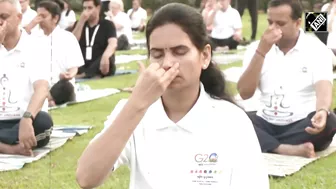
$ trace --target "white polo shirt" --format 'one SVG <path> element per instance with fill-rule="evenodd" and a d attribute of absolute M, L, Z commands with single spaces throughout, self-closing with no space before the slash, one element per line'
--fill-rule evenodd
<path fill-rule="evenodd" d="M 146 10 L 141 7 L 140 7 L 135 11 L 133 12 L 133 10 L 134 9 L 130 9 L 127 11 L 127 15 L 129 16 L 131 20 L 132 25 L 131 26 L 132 28 L 136 28 L 140 27 L 141 24 L 143 20 L 147 20 L 147 14 Z M 131 17 L 131 15 L 132 11 L 133 13 L 131 18 L 130 15 Z"/>
<path fill-rule="evenodd" d="M 243 28 L 242 27 L 242 21 L 239 12 L 235 9 L 230 6 L 229 6 L 225 12 L 221 10 L 218 10 L 214 18 L 213 26 L 211 34 L 211 37 L 217 39 L 226 39 L 232 37 L 235 32 L 235 30 Z"/>
<path fill-rule="evenodd" d="M 333 84 L 332 60 L 332 56 L 329 49 L 315 37 L 305 34 L 304 31 L 300 29 L 300 34 L 297 43 L 286 55 L 274 44 L 272 48 L 267 54 L 264 61 L 260 77 L 260 82 L 258 88 L 261 92 L 260 99 L 260 108 L 256 114 L 270 123 L 277 125 L 286 125 L 305 118 L 310 113 L 316 110 L 316 95 L 314 86 L 318 81 L 325 80 L 329 81 Z M 252 43 L 246 52 L 243 64 L 243 69 L 246 70 L 258 46 L 259 41 Z"/>
<path fill-rule="evenodd" d="M 27 34 L 25 30 L 23 30 L 19 41 L 15 48 L 9 51 L 2 45 L 0 45 L 0 94 L 1 98 L 0 111 L 0 120 L 20 119 L 25 111 L 26 111 L 34 91 L 33 84 L 39 80 L 48 80 L 49 76 L 48 68 L 46 64 L 45 58 L 39 49 L 43 47 L 39 46 L 39 42 L 31 36 Z M 47 106 L 44 106 L 42 110 L 47 111 Z"/>
<path fill-rule="evenodd" d="M 161 99 L 151 105 L 129 140 L 114 166 L 115 171 L 120 165 L 127 165 L 131 171 L 129 189 L 170 189 L 174 188 L 179 189 L 239 189 L 248 188 L 269 189 L 269 184 L 268 177 L 257 137 L 251 122 L 243 110 L 232 104 L 223 100 L 215 100 L 209 96 L 201 84 L 201 90 L 199 98 L 194 106 L 183 119 L 176 123 L 169 119 L 164 109 Z M 112 112 L 104 124 L 105 126 L 101 133 L 96 136 L 94 140 L 107 130 L 128 100 L 121 100 Z"/>
<path fill-rule="evenodd" d="M 120 29 L 117 29 L 117 37 L 119 37 L 124 34 L 127 38 L 130 44 L 134 43 L 133 42 L 133 38 L 131 25 L 131 21 L 127 14 L 125 12 L 121 12 L 121 11 L 117 13 L 118 14 L 114 16 L 113 21 L 114 23 L 124 26 Z"/>
<path fill-rule="evenodd" d="M 79 44 L 76 38 L 72 33 L 60 28 L 61 27 L 57 26 L 49 36 L 45 36 L 45 34 L 40 32 L 31 34 L 43 40 L 44 52 L 47 55 L 49 64 L 49 69 L 48 71 L 49 75 L 49 79 L 51 82 L 51 87 L 60 80 L 59 75 L 62 73 L 67 72 L 70 68 L 84 66 L 84 61 Z M 75 85 L 75 77 L 70 82 Z"/>
<path fill-rule="evenodd" d="M 67 11 L 68 10 L 64 10 L 63 12 L 62 10 L 61 17 L 59 23 L 60 28 L 65 29 L 66 29 L 71 26 L 76 22 L 76 16 L 74 11 L 72 10 L 70 10 L 68 15 L 66 15 Z"/>
<path fill-rule="evenodd" d="M 37 15 L 37 12 L 34 10 L 30 8 L 32 7 L 28 6 L 26 11 L 22 14 L 22 18 L 21 25 L 22 27 L 26 27 Z"/>

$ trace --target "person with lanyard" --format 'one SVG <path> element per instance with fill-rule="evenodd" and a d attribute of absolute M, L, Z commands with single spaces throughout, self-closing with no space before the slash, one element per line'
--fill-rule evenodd
<path fill-rule="evenodd" d="M 61 8 L 56 2 L 49 0 L 44 0 L 39 3 L 37 10 L 38 14 L 45 18 L 40 22 L 40 26 L 43 31 L 42 35 L 40 32 L 30 34 L 43 39 L 44 43 L 45 54 L 50 55 L 50 73 L 51 71 L 50 79 L 52 87 L 48 98 L 49 102 L 49 106 L 59 105 L 74 100 L 75 94 L 75 77 L 78 71 L 79 67 L 84 65 L 84 60 L 82 56 L 81 50 L 76 38 L 72 33 L 60 28 L 58 25 L 61 17 Z"/>
<path fill-rule="evenodd" d="M 74 24 L 74 28 L 72 32 L 76 37 L 79 42 L 81 48 L 82 54 L 85 60 L 85 65 L 80 67 L 77 74 L 76 78 L 102 78 L 102 77 L 114 75 L 116 70 L 115 59 L 115 53 L 117 46 L 117 40 L 116 29 L 113 23 L 103 18 L 101 19 L 99 16 L 100 6 L 100 0 L 83 0 L 83 11 L 81 15 L 79 20 Z"/>
<path fill-rule="evenodd" d="M 89 144 L 78 161 L 77 174 L 77 181 L 82 188 L 95 188 L 102 184 L 111 171 L 115 171 L 122 165 L 127 165 L 131 169 L 129 189 L 170 189 L 174 188 L 183 189 L 217 189 L 221 188 L 242 189 L 248 188 L 269 189 L 269 181 L 265 163 L 260 148 L 257 137 L 252 124 L 245 112 L 233 102 L 232 98 L 226 91 L 226 82 L 220 69 L 211 61 L 212 55 L 211 47 L 207 39 L 206 27 L 199 11 L 192 7 L 178 3 L 170 3 L 157 10 L 147 24 L 146 31 L 150 64 L 146 69 L 142 63 L 139 64 L 141 73 L 131 95 L 128 100 L 123 99 L 116 106 L 104 124 L 104 128 Z"/>
<path fill-rule="evenodd" d="M 260 107 L 257 112 L 250 112 L 248 113 L 254 125 L 263 152 L 306 157 L 311 158 L 315 157 L 315 152 L 323 150 L 327 148 L 331 142 L 336 131 L 336 117 L 330 110 L 332 103 L 333 83 L 332 62 L 332 54 L 328 48 L 315 37 L 306 34 L 301 28 L 301 20 L 303 11 L 299 1 L 293 0 L 272 0 L 269 2 L 267 14 L 269 26 L 264 33 L 260 41 L 254 43 L 247 49 L 243 63 L 243 68 L 244 72 L 238 82 L 237 87 L 240 95 L 244 100 L 252 97 L 257 89 L 260 91 Z"/>
<path fill-rule="evenodd" d="M 47 113 L 48 109 L 43 106 L 48 95 L 49 85 L 48 81 L 49 75 L 47 61 L 47 57 L 40 53 L 43 47 L 39 41 L 25 32 L 20 25 L 22 18 L 21 8 L 19 0 L 0 0 L 0 37 L 0 93 L 1 97 L 0 114 L 0 154 L 12 154 L 32 156 L 33 154 L 32 150 L 38 148 L 46 146 L 49 142 L 53 124 L 52 117 Z"/>

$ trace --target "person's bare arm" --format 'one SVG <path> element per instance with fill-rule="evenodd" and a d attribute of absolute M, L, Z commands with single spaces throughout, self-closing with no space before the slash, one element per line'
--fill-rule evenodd
<path fill-rule="evenodd" d="M 245 71 L 240 78 L 237 84 L 237 87 L 240 95 L 244 100 L 247 99 L 251 98 L 254 94 L 256 89 L 257 89 L 259 83 L 260 75 L 262 68 L 264 60 L 264 59 L 263 55 L 256 53 L 255 53 L 250 63 Z"/>
<path fill-rule="evenodd" d="M 35 81 L 33 85 L 34 89 L 34 92 L 32 96 L 29 104 L 27 110 L 29 112 L 35 117 L 39 111 L 41 111 L 43 105 L 45 101 L 48 97 L 49 91 L 49 85 L 47 81 L 43 80 L 37 80 L 39 81 Z"/>
<path fill-rule="evenodd" d="M 136 127 L 144 116 L 147 109 L 138 108 L 132 101 L 128 101 L 124 107 L 109 128 L 98 138 L 87 147 L 80 158 L 78 162 L 78 166 L 76 176 L 77 181 L 81 188 L 88 189 L 94 188 L 102 184 L 111 171 L 111 169 L 114 165 L 126 144 Z M 109 149 L 105 150 L 108 145 Z"/>
<path fill-rule="evenodd" d="M 206 16 L 205 21 L 207 26 L 209 26 L 213 25 L 215 16 L 217 12 L 218 8 L 216 8 L 209 14 L 211 15 Z"/>
<path fill-rule="evenodd" d="M 316 98 L 317 98 L 316 105 L 316 111 L 318 111 L 322 109 L 327 110 L 328 110 L 331 108 L 332 102 L 332 85 L 330 81 L 322 80 L 323 81 L 319 81 L 315 84 Z"/>
<path fill-rule="evenodd" d="M 76 24 L 73 30 L 72 31 L 72 32 L 78 41 L 80 40 L 82 34 L 83 28 L 85 24 L 85 21 L 83 20 L 79 20 Z"/>
<path fill-rule="evenodd" d="M 117 39 L 115 38 L 109 38 L 108 41 L 108 45 L 103 54 L 103 57 L 110 57 L 115 53 L 117 46 Z"/>
<path fill-rule="evenodd" d="M 32 30 L 41 22 L 42 18 L 41 16 L 37 15 L 28 25 L 24 27 L 24 28 L 28 34 L 31 34 Z"/>
<path fill-rule="evenodd" d="M 67 71 L 69 75 L 70 79 L 71 78 L 75 77 L 78 71 L 78 67 L 74 67 L 67 70 Z"/>

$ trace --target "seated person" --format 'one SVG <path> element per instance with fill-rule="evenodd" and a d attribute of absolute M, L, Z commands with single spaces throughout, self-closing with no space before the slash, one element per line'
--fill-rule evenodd
<path fill-rule="evenodd" d="M 60 28 L 65 29 L 66 29 L 73 26 L 73 25 L 76 21 L 76 15 L 74 11 L 72 10 L 71 6 L 67 0 L 63 0 L 63 10 L 61 14 L 61 18 L 59 24 Z"/>
<path fill-rule="evenodd" d="M 30 0 L 20 0 L 21 10 L 22 14 L 22 18 L 21 25 L 22 27 L 26 27 L 37 15 L 36 11 L 32 9 L 31 10 L 30 4 Z"/>
<path fill-rule="evenodd" d="M 204 188 L 210 189 L 217 188 L 227 188 L 244 189 L 248 188 L 269 189 L 269 182 L 265 164 L 256 135 L 251 122 L 245 112 L 234 104 L 230 95 L 226 93 L 225 81 L 222 73 L 211 60 L 211 47 L 208 43 L 208 39 L 204 22 L 199 12 L 192 7 L 177 3 L 170 3 L 157 10 L 147 25 L 146 34 L 149 45 L 148 49 L 151 63 L 146 70 L 144 64 L 140 64 L 140 74 L 129 100 L 122 100 L 118 103 L 105 123 L 104 129 L 90 143 L 78 161 L 77 180 L 81 188 L 95 188 L 102 184 L 111 172 L 116 170 L 123 165 L 128 165 L 131 170 L 130 187 L 135 186 L 139 189 L 160 188 L 183 188 L 187 189 Z M 210 177 L 205 181 L 197 178 L 206 168 L 218 171 L 218 176 Z M 110 147 L 103 150 L 104 145 Z"/>
<path fill-rule="evenodd" d="M 263 152 L 276 153 L 286 155 L 290 155 L 301 156 L 310 158 L 315 156 L 315 151 L 320 151 L 326 149 L 331 142 L 336 130 L 336 119 L 334 114 L 330 112 L 332 101 L 333 75 L 332 70 L 332 59 L 331 54 L 327 47 L 316 38 L 306 34 L 301 28 L 301 22 L 302 10 L 300 5 L 297 1 L 291 0 L 270 0 L 268 7 L 268 13 L 269 27 L 262 36 L 261 41 L 253 43 L 246 53 L 243 63 L 244 72 L 239 80 L 237 85 L 240 96 L 245 100 L 251 98 L 258 88 L 260 92 L 260 109 L 255 113 L 248 113 L 254 125 Z M 314 54 L 319 56 L 308 56 Z"/>
<path fill-rule="evenodd" d="M 72 91 L 65 90 L 62 95 L 69 95 L 68 100 L 73 100 L 74 93 L 75 77 L 78 71 L 78 67 L 84 66 L 84 60 L 82 56 L 80 47 L 75 36 L 72 33 L 60 28 L 58 25 L 61 15 L 61 8 L 55 1 L 46 0 L 39 3 L 37 11 L 39 15 L 44 18 L 40 23 L 40 26 L 43 31 L 42 36 L 39 32 L 35 34 L 34 31 L 31 35 L 37 36 L 43 40 L 44 44 L 44 53 L 49 56 L 49 60 L 51 64 L 50 69 L 51 74 L 50 77 L 51 86 L 57 83 L 61 80 L 65 80 L 66 82 L 60 82 L 59 85 L 65 84 L 68 82 L 73 85 Z M 50 104 L 52 105 L 54 100 L 56 105 L 59 105 L 59 101 L 56 96 L 48 95 L 54 98 L 48 98 Z M 63 87 L 57 87 L 53 90 L 65 88 Z"/>
<path fill-rule="evenodd" d="M 235 9 L 230 6 L 231 0 L 218 0 L 218 4 L 214 10 L 210 15 L 208 19 L 207 25 L 213 25 L 212 30 L 210 36 L 212 43 L 212 47 L 215 51 L 225 47 L 231 49 L 236 49 L 239 43 L 242 39 L 242 21 L 239 12 Z"/>
<path fill-rule="evenodd" d="M 85 61 L 85 65 L 80 67 L 76 76 L 76 78 L 101 78 L 106 76 L 110 76 L 115 74 L 116 67 L 115 62 L 115 52 L 117 45 L 116 30 L 114 24 L 110 21 L 104 19 L 100 19 L 99 15 L 100 11 L 100 0 L 83 0 L 83 11 L 80 18 L 75 24 L 74 28 L 72 32 L 76 37 L 79 42 L 80 47 Z"/>
<path fill-rule="evenodd" d="M 131 27 L 133 31 L 137 31 L 144 32 L 146 25 L 145 26 L 147 19 L 147 14 L 146 10 L 141 7 L 141 0 L 133 0 L 132 3 L 132 9 L 129 9 L 127 12 L 127 14 L 131 20 Z"/>
<path fill-rule="evenodd" d="M 19 0 L 2 0 L 0 3 L 0 15 L 7 15 L 6 19 L 0 18 L 0 60 L 1 64 L 0 75 L 1 94 L 0 127 L 0 153 L 24 155 L 33 156 L 32 149 L 43 147 L 48 144 L 53 124 L 52 118 L 42 107 L 48 95 L 48 72 L 48 68 L 45 62 L 44 56 L 39 54 L 41 46 L 38 41 L 31 36 L 27 34 L 25 30 L 21 29 L 20 24 L 22 16 Z"/>
<path fill-rule="evenodd" d="M 131 21 L 127 14 L 123 12 L 124 6 L 122 0 L 111 0 L 110 3 L 110 10 L 107 15 L 105 19 L 112 21 L 114 24 L 117 31 L 118 43 L 117 50 L 128 50 L 130 49 L 130 45 L 133 41 L 131 25 Z"/>

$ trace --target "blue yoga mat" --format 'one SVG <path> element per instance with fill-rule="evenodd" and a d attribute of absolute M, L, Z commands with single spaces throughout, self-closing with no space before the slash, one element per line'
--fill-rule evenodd
<path fill-rule="evenodd" d="M 107 76 L 110 77 L 121 75 L 132 74 L 139 72 L 136 70 L 116 70 L 115 75 L 111 76 Z M 78 83 L 91 80 L 97 80 L 97 78 L 83 78 L 81 79 L 76 79 L 76 83 Z"/>

